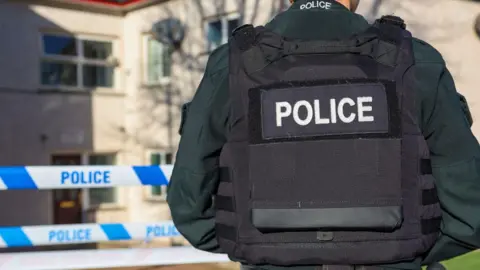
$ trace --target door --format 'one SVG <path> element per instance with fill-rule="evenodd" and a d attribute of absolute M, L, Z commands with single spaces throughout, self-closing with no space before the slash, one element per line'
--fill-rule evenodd
<path fill-rule="evenodd" d="M 82 223 L 82 189 L 59 189 L 57 190 L 53 190 L 54 214 L 54 224 L 71 224 Z M 72 155 L 52 155 L 51 165 L 82 165 L 82 158 L 80 154 L 74 154 Z"/>

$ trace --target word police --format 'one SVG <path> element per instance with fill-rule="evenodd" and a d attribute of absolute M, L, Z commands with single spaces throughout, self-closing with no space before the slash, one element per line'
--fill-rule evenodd
<path fill-rule="evenodd" d="M 180 234 L 174 225 L 148 225 L 146 229 L 146 237 L 168 237 L 179 236 Z"/>
<path fill-rule="evenodd" d="M 78 242 L 91 241 L 92 232 L 91 229 L 60 229 L 58 230 L 52 230 L 48 232 L 48 238 L 49 242 L 63 243 L 72 242 Z"/>
<path fill-rule="evenodd" d="M 74 185 L 91 184 L 110 184 L 111 182 L 110 175 L 110 171 L 106 170 L 105 171 L 101 170 L 97 170 L 93 171 L 87 171 L 89 172 L 81 171 L 61 171 L 61 184 L 63 185 L 69 183 Z"/>
<path fill-rule="evenodd" d="M 284 101 L 280 102 L 276 102 L 276 127 L 282 127 L 282 122 L 284 118 L 292 116 L 295 123 L 301 126 L 305 126 L 311 124 L 313 120 L 315 125 L 335 124 L 338 120 L 344 123 L 351 123 L 355 121 L 360 122 L 373 122 L 375 117 L 366 115 L 366 112 L 372 112 L 372 106 L 367 105 L 374 100 L 371 96 L 367 96 L 363 97 L 357 97 L 356 102 L 350 98 L 343 98 L 338 102 L 334 99 L 330 99 L 330 114 L 327 116 L 322 116 L 320 112 L 320 100 L 316 99 L 312 103 L 306 100 L 297 101 L 293 106 L 288 102 Z M 348 116 L 345 115 L 344 108 L 347 105 L 352 107 L 356 107 L 356 113 L 351 112 Z M 302 108 L 307 113 L 300 116 L 299 112 Z"/>
<path fill-rule="evenodd" d="M 325 9 L 329 9 L 331 8 L 331 4 L 330 2 L 322 1 L 312 1 L 305 4 L 302 4 L 300 7 L 301 10 L 305 9 L 320 8 Z"/>

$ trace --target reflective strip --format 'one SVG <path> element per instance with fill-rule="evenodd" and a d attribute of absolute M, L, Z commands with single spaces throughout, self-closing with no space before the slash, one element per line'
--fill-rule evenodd
<path fill-rule="evenodd" d="M 235 212 L 235 204 L 233 198 L 231 197 L 219 195 L 218 195 L 216 196 L 215 197 L 215 206 L 217 210 L 221 210 L 231 212 Z"/>

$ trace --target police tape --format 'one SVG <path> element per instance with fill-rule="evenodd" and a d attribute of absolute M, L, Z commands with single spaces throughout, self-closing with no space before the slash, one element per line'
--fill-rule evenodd
<path fill-rule="evenodd" d="M 49 251 L 20 253 L 0 254 L 0 270 L 47 270 L 86 269 L 113 269 L 120 268 L 158 266 L 188 264 L 211 263 L 221 263 L 230 262 L 228 256 L 221 254 L 216 254 L 204 252 L 190 247 L 171 247 L 167 248 L 159 248 L 94 250 L 58 251 Z"/>
<path fill-rule="evenodd" d="M 172 221 L 164 221 L 166 222 L 144 223 L 128 223 L 122 224 L 118 223 L 102 224 L 83 224 L 61 225 L 28 226 L 16 227 L 0 227 L 0 247 L 17 247 L 40 246 L 64 244 L 69 244 L 92 243 L 107 241 L 139 240 L 144 241 L 150 241 L 155 238 L 172 237 L 181 236 L 175 227 Z"/>
<path fill-rule="evenodd" d="M 167 185 L 173 169 L 172 165 L 164 166 L 34 166 L 0 167 L 0 190 L 29 189 L 54 189 L 107 187 L 140 185 L 157 186 Z"/>

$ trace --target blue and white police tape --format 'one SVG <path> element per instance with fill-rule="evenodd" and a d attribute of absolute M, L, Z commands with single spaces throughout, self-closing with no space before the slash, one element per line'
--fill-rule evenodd
<path fill-rule="evenodd" d="M 0 190 L 25 189 L 56 189 L 79 188 L 112 187 L 119 186 L 144 185 L 155 186 L 167 185 L 173 169 L 172 165 L 164 166 L 44 166 L 0 167 Z"/>
<path fill-rule="evenodd" d="M 15 247 L 38 246 L 65 244 L 92 243 L 108 241 L 133 240 L 149 241 L 156 238 L 181 236 L 171 221 L 150 223 L 104 224 L 84 224 L 62 225 L 31 226 L 13 227 L 0 227 L 0 236 L 3 241 L 0 241 L 0 247 Z"/>

